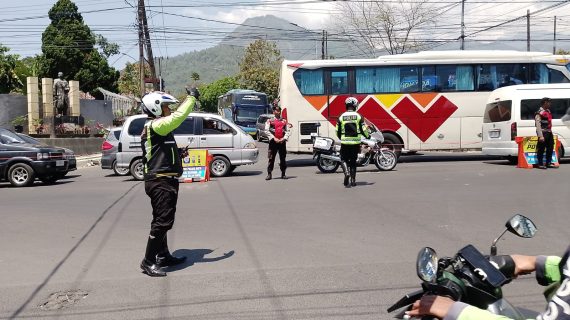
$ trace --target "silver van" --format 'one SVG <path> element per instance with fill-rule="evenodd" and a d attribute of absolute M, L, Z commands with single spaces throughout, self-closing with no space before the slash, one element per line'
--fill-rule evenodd
<path fill-rule="evenodd" d="M 211 175 L 217 177 L 229 175 L 238 165 L 255 164 L 258 160 L 259 151 L 252 137 L 247 134 L 236 125 L 216 114 L 195 112 L 190 114 L 187 118 L 173 133 L 178 146 L 182 148 L 188 146 L 192 149 L 207 149 L 209 154 L 213 156 L 210 166 Z M 143 170 L 141 141 L 140 137 L 147 119 L 147 115 L 135 115 L 126 119 L 119 140 L 118 151 L 116 157 L 116 168 L 128 168 L 135 179 L 140 180 L 144 179 Z"/>

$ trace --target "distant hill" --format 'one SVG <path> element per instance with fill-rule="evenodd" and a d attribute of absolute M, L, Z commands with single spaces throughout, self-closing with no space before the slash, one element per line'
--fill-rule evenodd
<path fill-rule="evenodd" d="M 208 83 L 227 76 L 236 74 L 239 69 L 238 65 L 242 58 L 245 48 L 252 42 L 258 39 L 263 39 L 276 42 L 282 56 L 286 59 L 321 59 L 321 44 L 322 34 L 313 32 L 283 19 L 270 15 L 266 15 L 247 19 L 231 33 L 227 35 L 221 43 L 211 48 L 187 53 L 170 58 L 163 64 L 162 73 L 167 89 L 176 94 L 184 92 L 184 87 L 193 82 L 190 77 L 193 72 L 197 72 L 200 76 L 200 83 Z M 328 51 L 329 55 L 340 58 L 353 54 L 347 43 L 332 40 L 328 42 Z"/>

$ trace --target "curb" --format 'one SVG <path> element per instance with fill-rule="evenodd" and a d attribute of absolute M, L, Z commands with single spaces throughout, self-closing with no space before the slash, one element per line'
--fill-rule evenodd
<path fill-rule="evenodd" d="M 86 167 L 99 166 L 100 164 L 101 156 L 102 156 L 99 152 L 99 154 L 88 155 L 76 157 L 77 168 L 82 168 Z"/>

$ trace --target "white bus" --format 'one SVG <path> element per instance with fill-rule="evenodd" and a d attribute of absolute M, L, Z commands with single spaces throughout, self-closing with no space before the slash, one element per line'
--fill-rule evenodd
<path fill-rule="evenodd" d="M 349 96 L 355 96 L 359 101 L 358 112 L 384 131 L 386 141 L 398 152 L 413 152 L 423 150 L 481 150 L 483 116 L 490 91 L 503 86 L 532 83 L 570 83 L 569 57 L 539 52 L 493 51 L 428 51 L 419 53 L 385 56 L 374 59 L 284 61 L 281 68 L 279 93 L 284 116 L 295 128 L 288 142 L 288 152 L 312 152 L 311 133 L 319 131 L 321 135 L 336 137 L 334 129 L 338 116 L 345 111 L 344 101 Z"/>

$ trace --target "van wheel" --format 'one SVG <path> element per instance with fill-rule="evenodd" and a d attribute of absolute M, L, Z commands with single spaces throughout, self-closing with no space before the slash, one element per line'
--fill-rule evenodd
<path fill-rule="evenodd" d="M 397 158 L 399 158 L 401 154 L 402 144 L 398 137 L 391 133 L 383 133 L 384 141 L 381 146 L 383 146 L 390 149 L 391 150 L 396 154 Z"/>
<path fill-rule="evenodd" d="M 119 168 L 115 165 L 117 165 L 117 160 L 113 161 L 112 168 L 115 174 L 116 175 L 121 176 L 125 176 L 129 174 L 130 172 L 128 168 Z"/>
<path fill-rule="evenodd" d="M 225 157 L 221 156 L 215 156 L 210 164 L 210 169 L 211 175 L 217 177 L 221 177 L 225 176 L 230 173 L 230 168 L 231 166 L 229 162 Z"/>
<path fill-rule="evenodd" d="M 8 171 L 8 179 L 11 184 L 15 187 L 23 187 L 32 185 L 35 179 L 35 173 L 33 169 L 29 165 L 22 163 L 18 163 L 10 167 Z"/>
<path fill-rule="evenodd" d="M 142 161 L 143 160 L 139 158 L 134 161 L 133 162 L 130 167 L 130 171 L 135 180 L 141 181 L 144 180 L 144 169 Z"/>
<path fill-rule="evenodd" d="M 510 165 L 517 165 L 518 163 L 518 157 L 516 156 L 507 156 L 506 158 Z"/>

